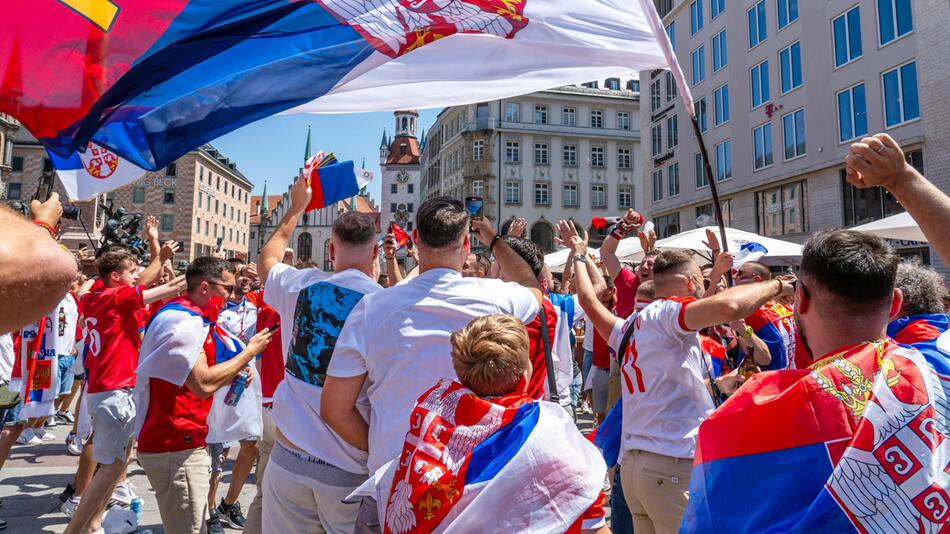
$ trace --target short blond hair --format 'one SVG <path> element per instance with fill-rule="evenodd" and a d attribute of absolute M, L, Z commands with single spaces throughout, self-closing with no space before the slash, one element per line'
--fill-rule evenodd
<path fill-rule="evenodd" d="M 480 317 L 473 320 L 464 328 L 452 333 L 451 338 L 453 365 L 461 383 L 480 397 L 505 395 L 513 392 L 522 376 L 526 371 L 530 374 L 532 368 L 528 353 L 529 340 L 524 326 L 521 321 L 509 315 L 497 314 Z"/>

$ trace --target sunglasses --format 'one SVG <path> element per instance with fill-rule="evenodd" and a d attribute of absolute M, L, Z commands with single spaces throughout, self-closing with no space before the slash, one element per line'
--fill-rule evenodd
<path fill-rule="evenodd" d="M 233 292 L 235 285 L 236 284 L 232 284 L 228 285 L 216 282 L 210 281 L 206 281 L 210 284 L 215 285 L 221 287 L 227 291 L 229 293 Z"/>

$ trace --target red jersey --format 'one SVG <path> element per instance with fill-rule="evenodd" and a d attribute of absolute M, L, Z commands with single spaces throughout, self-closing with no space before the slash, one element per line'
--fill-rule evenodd
<path fill-rule="evenodd" d="M 594 329 L 593 334 L 594 334 L 592 364 L 596 367 L 609 370 L 610 366 L 611 350 L 606 340 Z"/>
<path fill-rule="evenodd" d="M 641 282 L 640 277 L 630 269 L 626 268 L 622 268 L 614 280 L 616 291 L 616 311 L 619 317 L 626 318 L 633 312 L 636 302 L 636 294 Z"/>
<path fill-rule="evenodd" d="M 533 369 L 527 388 L 527 395 L 531 398 L 537 400 L 543 399 L 547 380 L 547 369 L 543 342 L 540 329 L 540 312 L 534 320 L 525 325 L 529 339 L 529 355 Z M 557 310 L 548 298 L 544 298 L 543 304 L 548 326 L 549 339 L 553 351 L 557 327 Z"/>
<path fill-rule="evenodd" d="M 282 352 L 281 328 L 277 329 L 271 340 L 260 355 L 258 367 L 262 386 L 262 395 L 265 402 L 270 402 L 277 387 L 284 378 L 284 368 L 285 364 Z M 279 313 L 273 308 L 260 301 L 260 306 L 257 317 L 256 331 L 260 332 L 280 323 Z"/>
<path fill-rule="evenodd" d="M 87 393 L 95 393 L 117 389 L 134 387 L 136 369 L 140 344 L 138 311 L 144 308 L 142 286 L 136 286 L 111 288 L 98 281 L 81 299 L 83 311 L 88 331 L 87 345 L 88 355 L 84 362 L 88 370 Z"/>

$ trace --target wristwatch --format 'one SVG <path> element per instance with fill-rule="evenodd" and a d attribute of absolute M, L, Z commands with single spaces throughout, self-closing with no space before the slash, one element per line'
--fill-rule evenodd
<path fill-rule="evenodd" d="M 585 254 L 576 254 L 572 257 L 575 262 L 578 261 L 585 262 L 586 264 L 587 259 L 587 255 Z"/>

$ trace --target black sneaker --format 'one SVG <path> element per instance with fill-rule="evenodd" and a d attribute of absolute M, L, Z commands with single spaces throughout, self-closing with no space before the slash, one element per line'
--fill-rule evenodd
<path fill-rule="evenodd" d="M 241 510 L 240 503 L 236 502 L 231 505 L 225 505 L 223 498 L 217 509 L 217 511 L 220 515 L 223 522 L 227 523 L 231 527 L 238 530 L 244 530 L 246 520 Z"/>
<path fill-rule="evenodd" d="M 75 494 L 75 489 L 72 484 L 67 484 L 65 489 L 59 496 L 59 500 L 64 503 L 71 497 Z"/>
<path fill-rule="evenodd" d="M 210 516 L 206 522 L 207 534 L 224 534 L 224 529 L 220 519 L 220 516 L 217 509 L 210 511 Z"/>

